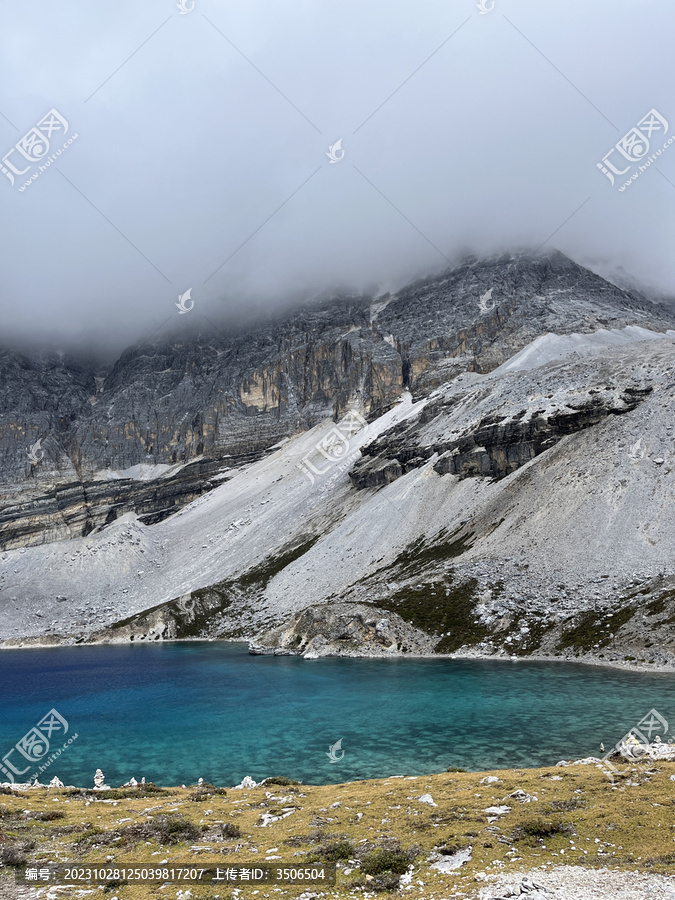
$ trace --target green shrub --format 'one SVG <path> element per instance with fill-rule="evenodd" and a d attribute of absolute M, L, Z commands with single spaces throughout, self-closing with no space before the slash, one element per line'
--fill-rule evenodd
<path fill-rule="evenodd" d="M 203 802 L 209 800 L 218 795 L 223 796 L 227 795 L 226 789 L 222 788 L 218 788 L 208 784 L 203 784 L 198 787 L 197 791 L 189 796 L 189 800 L 195 802 Z"/>
<path fill-rule="evenodd" d="M 90 843 L 94 842 L 94 839 L 103 834 L 103 830 L 97 827 L 93 827 L 86 830 L 77 838 L 76 842 L 77 844 Z"/>
<path fill-rule="evenodd" d="M 581 798 L 571 798 L 573 799 L 563 800 L 551 801 L 549 805 L 551 811 L 560 812 L 571 811 L 582 808 L 588 808 L 588 801 Z"/>
<path fill-rule="evenodd" d="M 137 787 L 132 787 L 116 789 L 112 789 L 96 795 L 97 799 L 116 800 L 141 798 L 166 793 L 170 793 L 151 782 L 139 784 Z"/>
<path fill-rule="evenodd" d="M 354 854 L 354 849 L 352 843 L 346 840 L 341 840 L 328 843 L 309 854 L 307 862 L 321 862 L 330 863 L 353 858 Z"/>
<path fill-rule="evenodd" d="M 60 810 L 48 810 L 43 812 L 37 812 L 31 815 L 31 818 L 37 821 L 49 822 L 65 818 L 65 813 Z"/>
<path fill-rule="evenodd" d="M 106 791 L 96 791 L 78 788 L 72 788 L 64 790 L 59 793 L 66 797 L 74 797 L 92 802 L 107 800 L 141 799 L 161 794 L 166 794 L 170 796 L 174 794 L 172 790 L 161 788 L 154 784 L 149 782 L 140 784 L 136 787 L 113 789 Z"/>
<path fill-rule="evenodd" d="M 539 840 L 547 840 L 558 835 L 566 835 L 573 834 L 574 830 L 573 826 L 569 824 L 565 824 L 562 820 L 558 822 L 546 821 L 542 819 L 535 819 L 515 827 L 511 836 L 514 841 L 523 841 L 531 846 L 536 844 Z"/>
<path fill-rule="evenodd" d="M 385 891 L 392 892 L 398 890 L 400 882 L 400 877 L 399 875 L 387 872 L 368 884 L 368 887 L 378 892 Z"/>
<path fill-rule="evenodd" d="M 361 863 L 361 872 L 374 876 L 390 873 L 401 875 L 405 873 L 409 865 L 409 859 L 408 854 L 401 850 L 392 850 L 378 849 L 367 854 L 363 859 Z"/>
<path fill-rule="evenodd" d="M 448 844 L 444 844 L 435 848 L 440 855 L 449 856 L 453 856 L 457 853 L 464 849 L 464 846 L 457 844 L 452 843 Z"/>
<path fill-rule="evenodd" d="M 157 818 L 153 824 L 153 829 L 158 839 L 161 844 L 172 844 L 197 840 L 202 833 L 202 829 L 192 823 L 187 819 L 182 816 L 164 815 Z"/>
<path fill-rule="evenodd" d="M 0 852 L 0 860 L 4 866 L 19 867 L 25 865 L 27 861 L 27 856 L 25 852 L 18 847 L 7 847 Z"/>

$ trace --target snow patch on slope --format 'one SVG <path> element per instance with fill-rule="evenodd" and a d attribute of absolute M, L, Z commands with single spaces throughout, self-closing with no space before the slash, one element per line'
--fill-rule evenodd
<path fill-rule="evenodd" d="M 637 326 L 628 326 L 622 329 L 601 329 L 591 334 L 580 334 L 560 335 L 548 333 L 537 338 L 491 373 L 493 375 L 501 375 L 507 372 L 520 371 L 535 369 L 573 354 L 583 357 L 600 353 L 609 348 L 624 346 L 638 341 L 671 339 L 675 337 L 675 331 L 670 330 L 665 333 L 659 333 Z"/>
<path fill-rule="evenodd" d="M 185 464 L 174 465 L 164 464 L 146 464 L 140 463 L 123 470 L 113 470 L 109 469 L 99 470 L 93 475 L 93 480 L 98 481 L 103 481 L 129 479 L 141 481 L 151 481 L 168 474 L 175 475 Z"/>

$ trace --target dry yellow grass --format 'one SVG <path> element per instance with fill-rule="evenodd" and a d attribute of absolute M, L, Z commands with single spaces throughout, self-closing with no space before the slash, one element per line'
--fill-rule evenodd
<path fill-rule="evenodd" d="M 412 897 L 478 896 L 480 873 L 558 864 L 605 866 L 664 874 L 675 871 L 675 767 L 675 763 L 660 762 L 636 767 L 615 786 L 594 765 L 475 773 L 454 772 L 413 778 L 393 778 L 326 786 L 294 786 L 266 785 L 250 790 L 232 790 L 193 801 L 197 788 L 167 789 L 150 796 L 111 800 L 108 792 L 74 794 L 64 790 L 33 790 L 20 796 L 0 795 L 0 849 L 34 847 L 26 851 L 30 863 L 63 862 L 91 865 L 189 862 L 223 867 L 280 856 L 275 862 L 296 864 L 336 854 L 347 857 L 339 863 L 336 887 L 244 886 L 241 897 L 295 897 L 306 891 L 328 897 L 362 896 L 361 890 L 373 895 L 381 884 L 380 876 L 366 878 L 357 863 L 377 848 L 400 849 L 414 859 Z M 122 900 L 177 897 L 178 890 L 190 890 L 192 899 L 232 897 L 234 885 L 136 885 L 128 883 L 97 895 Z M 472 859 L 450 874 L 432 868 L 431 854 L 472 846 Z M 182 817 L 201 830 L 190 840 L 166 844 L 166 817 Z M 12 868 L 0 869 L 0 893 L 3 898 L 27 896 L 15 887 Z M 263 827 L 261 816 L 293 808 L 289 816 Z M 512 810 L 489 823 L 486 808 L 504 804 Z M 222 827 L 227 822 L 240 828 L 241 837 L 223 837 Z M 538 798 L 526 803 L 508 796 L 519 789 Z M 499 778 L 497 784 L 480 784 L 486 774 Z M 430 794 L 436 806 L 418 800 L 422 794 Z"/>

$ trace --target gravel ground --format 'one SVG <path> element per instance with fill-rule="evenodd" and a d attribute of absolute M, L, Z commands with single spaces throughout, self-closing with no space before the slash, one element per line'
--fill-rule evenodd
<path fill-rule="evenodd" d="M 675 900 L 675 876 L 669 878 L 657 875 L 648 875 L 637 872 L 622 872 L 605 869 L 590 869 L 574 866 L 561 866 L 553 869 L 537 869 L 519 873 L 511 873 L 490 878 L 490 886 L 480 889 L 479 896 L 482 900 L 494 900 L 524 895 L 524 899 L 539 900 L 539 895 L 547 900 Z M 545 891 L 527 890 L 534 883 L 542 887 Z"/>

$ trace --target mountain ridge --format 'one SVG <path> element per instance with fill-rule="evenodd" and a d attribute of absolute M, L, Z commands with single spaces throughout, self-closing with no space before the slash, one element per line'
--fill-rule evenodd
<path fill-rule="evenodd" d="M 215 486 L 211 476 L 221 467 L 235 468 L 259 457 L 273 445 L 332 416 L 335 422 L 355 402 L 370 419 L 390 409 L 405 389 L 420 398 L 463 371 L 489 372 L 545 331 L 567 333 L 638 324 L 660 331 L 675 326 L 674 312 L 618 288 L 554 250 L 543 257 L 505 254 L 483 262 L 471 257 L 445 273 L 420 280 L 392 295 L 335 299 L 272 316 L 259 326 L 237 325 L 230 334 L 183 323 L 185 334 L 172 333 L 126 348 L 104 377 L 66 355 L 48 354 L 37 360 L 9 350 L 0 355 L 3 389 L 0 400 L 0 549 L 84 535 L 128 511 L 166 516 Z M 170 483 L 156 491 L 118 484 L 106 492 L 100 486 L 101 472 L 129 470 L 137 466 L 185 466 L 191 463 L 193 476 L 177 479 L 172 503 Z M 43 456 L 37 465 L 30 462 L 30 448 L 39 440 Z M 482 311 L 479 300 L 492 289 L 494 306 Z"/>

